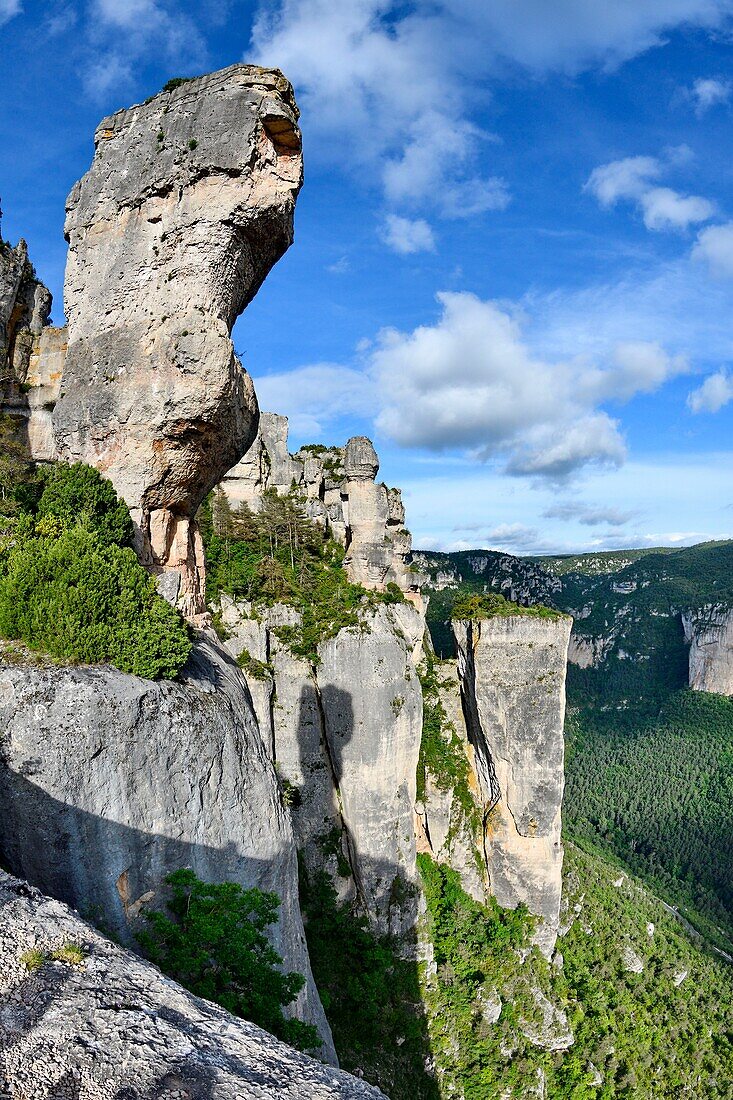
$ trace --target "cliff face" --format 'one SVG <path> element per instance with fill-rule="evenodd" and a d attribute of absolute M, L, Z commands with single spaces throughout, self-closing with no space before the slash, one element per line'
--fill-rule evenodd
<path fill-rule="evenodd" d="M 265 1100 L 275 1095 L 286 1100 L 355 1100 L 381 1097 L 379 1090 L 302 1055 L 265 1032 L 188 993 L 149 964 L 109 942 L 64 905 L 46 898 L 28 885 L 0 872 L 0 1092 L 11 1100 L 82 1097 L 86 1100 L 143 1100 L 150 1097 L 185 1097 L 189 1100 Z M 51 953 L 70 944 L 82 949 L 83 958 L 78 964 L 52 960 Z M 37 970 L 29 972 L 22 959 L 32 949 L 48 956 Z"/>
<path fill-rule="evenodd" d="M 689 686 L 694 690 L 711 692 L 729 696 L 733 695 L 733 608 L 725 605 L 712 605 L 699 610 L 683 612 L 682 619 L 686 642 L 690 644 L 689 659 Z"/>
<path fill-rule="evenodd" d="M 0 849 L 1 864 L 50 894 L 99 919 L 124 942 L 131 943 L 136 919 L 143 904 L 155 903 L 167 872 L 189 865 L 202 880 L 217 882 L 229 880 L 276 893 L 283 903 L 272 939 L 287 968 L 304 974 L 308 980 L 297 1007 L 299 1016 L 315 1023 L 324 1038 L 325 1056 L 334 1058 L 330 1034 L 311 975 L 298 902 L 296 852 L 292 828 L 271 762 L 260 738 L 246 684 L 238 668 L 214 641 L 201 637 L 180 683 L 153 683 L 109 669 L 49 669 L 0 666 L 0 800 L 3 810 Z"/>
<path fill-rule="evenodd" d="M 413 809 L 422 720 L 422 697 L 414 660 L 422 639 L 423 617 L 408 604 L 382 606 L 366 617 L 362 628 L 346 629 L 319 645 L 317 666 L 293 656 L 277 637 L 277 628 L 295 615 L 292 609 L 277 606 L 258 618 L 249 617 L 247 606 L 225 602 L 223 618 L 231 636 L 227 644 L 237 656 L 244 650 L 271 671 L 249 676 L 258 717 L 288 794 L 298 846 L 310 873 L 325 868 L 338 885 L 342 896 L 356 901 L 378 931 L 401 935 L 413 929 L 416 914 Z"/>
<path fill-rule="evenodd" d="M 245 503 L 257 511 L 266 491 L 273 490 L 283 494 L 294 488 L 303 496 L 307 515 L 326 529 L 330 535 L 346 549 L 344 565 L 351 580 L 371 590 L 384 590 L 388 583 L 394 583 L 420 607 L 419 587 L 420 576 L 411 569 L 411 536 L 405 525 L 405 514 L 400 491 L 375 482 L 379 469 L 379 459 L 370 440 L 365 437 L 354 437 L 343 447 L 305 447 L 292 456 L 288 451 L 288 422 L 286 417 L 271 413 L 262 413 L 256 442 L 242 460 L 227 473 L 220 485 L 233 507 Z"/>
<path fill-rule="evenodd" d="M 191 618 L 205 612 L 203 566 L 200 541 L 192 518 L 204 497 L 248 448 L 257 433 L 257 407 L 252 384 L 236 357 L 230 337 L 232 325 L 293 239 L 293 212 L 302 177 L 298 115 L 289 83 L 275 70 L 239 65 L 190 81 L 147 102 L 104 119 L 95 133 L 95 161 L 69 195 L 65 230 L 69 246 L 65 285 L 68 343 L 62 390 L 52 418 L 60 458 L 92 464 L 108 477 L 133 511 L 141 559 L 164 577 L 160 589 Z"/>
<path fill-rule="evenodd" d="M 485 855 L 490 891 L 502 906 L 514 907 L 521 902 L 544 920 L 538 941 L 545 951 L 551 951 L 557 931 L 562 873 L 561 809 L 564 780 L 564 743 L 565 681 L 567 652 L 572 620 L 565 616 L 554 619 L 517 615 L 454 623 L 463 702 L 469 740 L 472 745 L 485 818 Z"/>

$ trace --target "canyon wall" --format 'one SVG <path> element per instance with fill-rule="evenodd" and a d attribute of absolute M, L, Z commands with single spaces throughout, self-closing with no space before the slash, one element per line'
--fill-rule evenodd
<path fill-rule="evenodd" d="M 411 536 L 405 525 L 405 513 L 400 490 L 376 482 L 380 462 L 371 441 L 365 437 L 353 437 L 342 447 L 304 446 L 295 455 L 288 452 L 288 422 L 285 416 L 262 412 L 257 439 L 243 459 L 226 474 L 221 487 L 233 508 L 243 503 L 257 511 L 268 489 L 283 494 L 294 490 L 303 498 L 306 514 L 346 549 L 344 564 L 351 581 L 372 590 L 384 590 L 389 583 L 396 584 L 418 607 L 423 608 L 419 593 L 421 577 L 412 565 Z"/>
<path fill-rule="evenodd" d="M 690 644 L 689 659 L 689 686 L 694 690 L 711 692 L 729 696 L 733 695 L 733 609 L 726 605 L 711 605 L 700 610 L 683 612 L 682 619 L 686 642 Z"/>
<path fill-rule="evenodd" d="M 311 975 L 299 907 L 296 850 L 291 822 L 270 760 L 262 742 L 243 675 L 215 640 L 201 635 L 179 683 L 154 683 L 107 668 L 69 669 L 0 665 L 0 804 L 2 808 L 0 863 L 12 872 L 94 918 L 123 942 L 132 943 L 141 906 L 160 903 L 165 874 L 185 865 L 206 881 L 230 881 L 276 893 L 281 900 L 280 917 L 270 936 L 286 967 L 304 974 L 308 981 L 295 1007 L 299 1017 L 315 1023 L 324 1039 L 324 1055 L 334 1060 L 331 1036 Z"/>
<path fill-rule="evenodd" d="M 561 808 L 564 783 L 564 745 L 565 681 L 568 645 L 572 621 L 568 616 L 543 617 L 518 614 L 453 623 L 468 739 L 473 747 L 476 774 L 482 798 L 485 833 L 485 857 L 490 892 L 502 906 L 513 907 L 522 902 L 543 920 L 537 938 L 544 951 L 551 952 L 557 931 L 562 880 Z"/>
<path fill-rule="evenodd" d="M 423 616 L 408 603 L 383 605 L 364 615 L 362 626 L 344 629 L 319 645 L 317 663 L 294 656 L 278 636 L 279 627 L 294 623 L 298 613 L 290 607 L 258 609 L 224 600 L 221 618 L 230 636 L 226 644 L 244 663 L 263 734 L 286 790 L 298 846 L 309 874 L 326 869 L 344 899 L 355 900 L 377 931 L 402 936 L 414 929 L 417 908 L 413 813 L 416 771 L 422 729 L 422 697 L 416 664 L 422 642 Z"/>
<path fill-rule="evenodd" d="M 217 73 L 184 82 L 136 106 L 105 118 L 96 130 L 93 166 L 69 193 L 65 230 L 69 246 L 65 285 L 68 345 L 61 392 L 52 417 L 59 457 L 93 465 L 109 478 L 132 510 L 140 559 L 161 577 L 161 591 L 193 620 L 205 613 L 203 552 L 193 517 L 203 498 L 254 441 L 259 415 L 251 380 L 241 367 L 229 336 L 234 322 L 293 239 L 293 213 L 303 174 L 297 113 L 291 87 L 278 71 L 236 64 Z"/>
<path fill-rule="evenodd" d="M 107 940 L 68 907 L 0 871 L 0 1093 L 8 1100 L 113 1100 L 147 1100 L 151 1097 L 184 1097 L 195 1100 L 267 1100 L 274 1095 L 289 1100 L 376 1100 L 383 1095 L 379 1090 L 301 1054 L 264 1031 L 187 992 L 152 965 Z M 79 962 L 53 958 L 53 954 L 71 946 L 81 951 Z M 37 969 L 28 969 L 28 952 L 37 952 L 42 957 Z"/>

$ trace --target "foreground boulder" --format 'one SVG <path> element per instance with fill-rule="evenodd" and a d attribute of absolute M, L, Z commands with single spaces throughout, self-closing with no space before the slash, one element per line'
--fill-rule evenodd
<path fill-rule="evenodd" d="M 271 939 L 287 968 L 305 975 L 306 984 L 294 1006 L 298 1017 L 316 1025 L 324 1041 L 323 1056 L 335 1061 L 332 1039 L 311 974 L 298 900 L 297 857 L 290 817 L 283 804 L 277 777 L 260 737 L 244 676 L 215 640 L 201 635 L 179 683 L 154 683 L 110 668 L 38 668 L 0 664 L 0 865 L 93 918 L 123 942 L 132 944 L 141 907 L 160 904 L 166 874 L 188 866 L 207 882 L 232 881 L 275 893 L 281 899 L 280 919 L 272 929 Z"/>
<path fill-rule="evenodd" d="M 264 1031 L 185 991 L 147 962 L 111 943 L 64 905 L 49 899 L 27 884 L 0 872 L 0 1095 L 11 1100 L 150 1100 L 155 1097 L 191 1100 L 267 1100 L 274 1096 L 289 1100 L 376 1100 L 384 1094 L 348 1075 L 306 1057 Z"/>
<path fill-rule="evenodd" d="M 241 367 L 230 338 L 232 326 L 293 239 L 293 213 L 302 175 L 298 114 L 290 84 L 278 71 L 237 64 L 219 72 L 178 83 L 145 103 L 105 118 L 96 130 L 93 166 L 69 194 L 65 230 L 69 246 L 65 285 L 68 343 L 61 393 L 52 416 L 59 458 L 91 464 L 108 477 L 133 511 L 141 560 L 162 576 L 161 590 L 191 618 L 205 614 L 203 556 L 193 517 L 203 498 L 249 447 L 257 432 L 258 410 L 251 380 Z"/>

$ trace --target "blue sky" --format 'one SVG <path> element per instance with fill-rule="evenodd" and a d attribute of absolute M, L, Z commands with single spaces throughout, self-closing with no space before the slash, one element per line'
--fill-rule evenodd
<path fill-rule="evenodd" d="M 291 416 L 291 442 L 340 443 L 356 432 L 375 438 L 385 481 L 402 486 L 416 545 L 439 548 L 486 546 L 527 553 L 683 543 L 733 535 L 733 72 L 733 0 L 436 0 L 411 4 L 374 0 L 279 0 L 258 4 L 226 0 L 0 0 L 0 190 L 5 238 L 27 237 L 36 268 L 55 294 L 54 320 L 62 322 L 64 196 L 90 163 L 93 131 L 101 116 L 149 96 L 167 80 L 249 60 L 282 68 L 294 83 L 302 111 L 306 181 L 296 213 L 296 241 L 235 327 L 234 342 L 255 382 L 262 406 Z"/>

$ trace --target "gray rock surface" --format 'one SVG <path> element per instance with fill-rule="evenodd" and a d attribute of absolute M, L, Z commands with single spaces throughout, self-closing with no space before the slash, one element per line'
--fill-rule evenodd
<path fill-rule="evenodd" d="M 689 686 L 694 690 L 711 692 L 729 696 L 733 695 L 733 609 L 724 605 L 714 605 L 697 610 L 683 612 L 682 619 L 686 641 L 690 644 L 689 659 Z"/>
<path fill-rule="evenodd" d="M 140 558 L 154 571 L 173 573 L 177 584 L 164 587 L 191 619 L 205 613 L 203 565 L 200 540 L 192 518 L 203 498 L 247 449 L 256 435 L 258 412 L 252 384 L 235 355 L 230 335 L 234 322 L 293 239 L 293 212 L 303 175 L 297 114 L 291 86 L 278 71 L 238 65 L 187 82 L 144 103 L 105 118 L 96 130 L 93 166 L 69 193 L 65 231 L 70 242 L 64 291 L 69 340 L 61 394 L 52 417 L 60 457 L 87 462 L 108 476 L 134 513 Z"/>
<path fill-rule="evenodd" d="M 269 488 L 283 494 L 294 488 L 302 496 L 308 516 L 326 528 L 330 535 L 346 549 L 344 565 L 351 580 L 371 590 L 383 591 L 389 583 L 394 583 L 422 610 L 422 602 L 419 592 L 421 577 L 411 569 L 411 536 L 405 525 L 405 514 L 400 491 L 375 481 L 379 468 L 379 461 L 371 441 L 365 437 L 352 437 L 344 447 L 303 447 L 295 456 L 288 453 L 288 424 L 286 416 L 262 412 L 257 439 L 242 460 L 226 473 L 220 485 L 233 508 L 243 503 L 256 510 L 260 507 L 263 495 Z"/>
<path fill-rule="evenodd" d="M 142 959 L 108 941 L 68 907 L 0 871 L 0 1094 L 10 1100 L 186 1100 L 269 1100 L 273 1095 L 288 1100 L 374 1100 L 384 1094 L 348 1075 L 302 1055 L 264 1031 L 185 991 Z M 82 949 L 83 959 L 77 965 L 53 960 L 52 953 L 70 944 Z M 29 971 L 22 958 L 29 951 L 41 951 L 46 959 L 38 969 Z"/>
<path fill-rule="evenodd" d="M 363 629 L 346 629 L 320 645 L 317 667 L 295 656 L 277 639 L 276 630 L 294 610 L 276 606 L 252 619 L 250 607 L 225 601 L 222 618 L 231 635 L 226 645 L 236 654 L 246 652 L 271 665 L 271 678 L 246 673 L 255 697 L 260 689 L 258 712 L 261 728 L 272 728 L 272 750 L 281 780 L 288 785 L 296 837 L 309 871 L 325 868 L 337 883 L 342 899 L 356 897 L 378 931 L 402 934 L 412 930 L 417 910 L 413 887 L 416 879 L 413 816 L 416 771 L 422 728 L 422 694 L 415 666 L 425 621 L 411 604 L 382 605 L 366 616 Z"/>
<path fill-rule="evenodd" d="M 65 669 L 0 666 L 0 862 L 12 872 L 101 922 L 122 941 L 130 944 L 141 905 L 158 903 L 165 874 L 188 865 L 205 881 L 229 880 L 275 892 L 281 900 L 280 918 L 270 937 L 288 969 L 302 972 L 308 981 L 295 1007 L 298 1016 L 316 1024 L 325 1041 L 325 1055 L 334 1058 L 330 1033 L 311 975 L 298 901 L 296 852 L 292 828 L 271 762 L 260 738 L 244 676 L 215 640 L 201 635 L 180 683 L 153 683 L 106 667 Z"/>
<path fill-rule="evenodd" d="M 483 798 L 486 825 L 485 848 L 490 890 L 502 906 L 513 907 L 523 901 L 531 911 L 544 919 L 537 941 L 548 956 L 553 948 L 558 926 L 562 871 L 561 810 L 564 781 L 564 742 L 565 682 L 568 644 L 572 620 L 565 615 L 554 619 L 517 615 L 453 623 L 469 738 L 474 747 L 476 770 Z"/>

